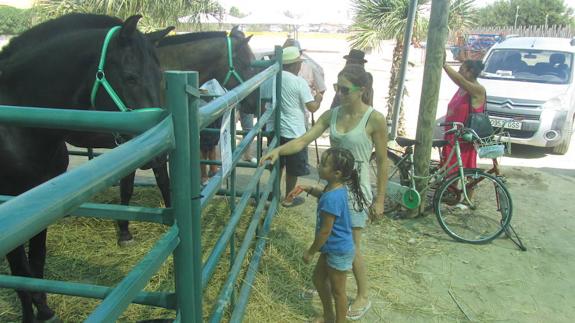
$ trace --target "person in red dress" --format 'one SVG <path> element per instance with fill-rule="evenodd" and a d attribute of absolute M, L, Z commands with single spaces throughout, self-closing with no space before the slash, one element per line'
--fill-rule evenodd
<path fill-rule="evenodd" d="M 449 103 L 445 120 L 445 122 L 458 122 L 465 123 L 469 115 L 470 108 L 470 104 L 475 112 L 483 112 L 485 107 L 486 97 L 486 89 L 477 81 L 477 77 L 483 69 L 484 65 L 481 61 L 465 60 L 458 71 L 456 71 L 446 64 L 444 59 L 443 68 L 451 80 L 460 87 Z M 460 142 L 461 156 L 464 168 L 476 168 L 477 164 L 477 154 L 472 143 L 464 142 Z M 444 163 L 454 148 L 454 134 L 447 134 L 443 137 L 452 144 L 443 147 L 441 159 Z M 450 166 L 458 162 L 455 155 L 448 161 Z"/>

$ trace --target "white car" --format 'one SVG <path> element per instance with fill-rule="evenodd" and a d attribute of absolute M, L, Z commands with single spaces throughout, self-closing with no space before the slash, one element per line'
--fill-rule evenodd
<path fill-rule="evenodd" d="M 506 128 L 509 132 L 513 143 L 544 147 L 553 147 L 553 153 L 564 154 L 568 151 L 573 131 L 575 110 L 575 78 L 573 64 L 575 49 L 575 39 L 536 37 L 513 37 L 495 45 L 489 50 L 484 59 L 485 69 L 479 77 L 479 82 L 486 88 L 487 96 L 486 110 L 493 126 Z"/>

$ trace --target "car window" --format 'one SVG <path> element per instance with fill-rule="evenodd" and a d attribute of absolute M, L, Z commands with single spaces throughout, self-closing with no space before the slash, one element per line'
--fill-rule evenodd
<path fill-rule="evenodd" d="M 485 78 L 505 78 L 520 81 L 561 84 L 567 84 L 570 80 L 573 57 L 572 53 L 546 50 L 514 49 L 498 49 L 492 51 L 486 61 L 485 68 L 480 77 Z"/>

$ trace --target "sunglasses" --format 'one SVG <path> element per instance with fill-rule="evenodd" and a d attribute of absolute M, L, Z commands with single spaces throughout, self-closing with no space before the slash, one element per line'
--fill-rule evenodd
<path fill-rule="evenodd" d="M 341 86 L 336 83 L 334 85 L 333 83 L 334 90 L 336 93 L 339 92 L 344 95 L 348 95 L 350 93 L 358 91 L 358 90 L 362 87 L 353 85 L 350 87 Z"/>

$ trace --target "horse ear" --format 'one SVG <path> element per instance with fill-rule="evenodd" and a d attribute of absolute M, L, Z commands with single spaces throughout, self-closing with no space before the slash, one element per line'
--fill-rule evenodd
<path fill-rule="evenodd" d="M 156 46 L 158 45 L 163 38 L 173 30 L 176 28 L 173 25 L 162 30 L 160 30 L 148 33 L 145 35 L 148 39 L 151 42 Z"/>
<path fill-rule="evenodd" d="M 234 27 L 233 25 L 231 32 L 229 33 L 233 33 L 232 34 L 239 31 L 239 25 L 235 25 Z"/>
<path fill-rule="evenodd" d="M 248 44 L 248 43 L 252 37 L 254 35 L 251 35 L 241 41 L 240 46 L 244 46 Z"/>
<path fill-rule="evenodd" d="M 125 20 L 123 24 L 122 28 L 120 31 L 120 39 L 127 39 L 134 35 L 135 34 L 137 30 L 137 26 L 138 22 L 142 17 L 141 15 L 134 15 Z"/>

